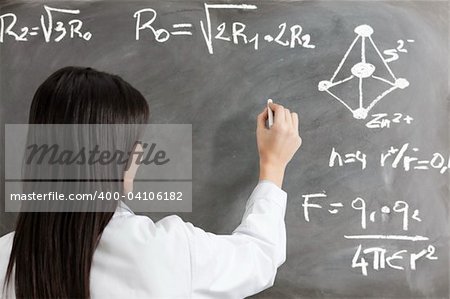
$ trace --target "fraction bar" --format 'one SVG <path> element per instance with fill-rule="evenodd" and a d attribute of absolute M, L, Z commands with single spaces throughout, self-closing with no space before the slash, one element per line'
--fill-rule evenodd
<path fill-rule="evenodd" d="M 416 235 L 417 236 L 412 236 L 392 235 L 345 235 L 343 236 L 347 239 L 383 239 L 394 240 L 415 241 L 426 241 L 430 239 L 427 237 Z"/>

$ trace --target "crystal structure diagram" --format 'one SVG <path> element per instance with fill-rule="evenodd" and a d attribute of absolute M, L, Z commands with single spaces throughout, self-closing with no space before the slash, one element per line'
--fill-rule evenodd
<path fill-rule="evenodd" d="M 324 80 L 319 82 L 318 87 L 318 91 L 325 91 L 338 101 L 350 111 L 355 119 L 365 119 L 372 108 L 383 98 L 396 89 L 404 89 L 409 86 L 409 82 L 404 78 L 397 78 L 394 74 L 372 38 L 373 28 L 368 25 L 360 25 L 353 30 L 357 35 L 343 57 L 330 80 Z M 352 107 L 343 99 L 334 94 L 330 89 L 334 86 L 344 83 L 353 79 L 359 80 L 358 86 L 359 92 L 359 105 L 356 107 Z M 355 45 L 361 39 L 361 61 L 353 65 L 351 69 L 351 74 L 343 80 L 335 81 L 336 77 L 341 70 L 348 57 Z M 387 83 L 390 87 L 377 96 L 375 99 L 368 99 L 364 98 L 363 89 L 363 81 L 367 78 L 372 78 Z M 374 75 L 375 70 L 375 66 L 366 60 L 366 46 L 370 45 L 373 47 L 381 61 L 383 66 L 385 67 L 390 78 L 385 78 Z"/>

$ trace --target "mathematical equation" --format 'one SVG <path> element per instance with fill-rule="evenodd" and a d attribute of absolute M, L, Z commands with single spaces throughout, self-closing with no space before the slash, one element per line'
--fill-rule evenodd
<path fill-rule="evenodd" d="M 379 166 L 397 168 L 400 166 L 406 172 L 414 170 L 428 170 L 433 169 L 438 170 L 441 175 L 447 173 L 450 168 L 450 155 L 446 156 L 440 153 L 436 152 L 427 157 L 421 158 L 419 157 L 420 149 L 416 147 L 412 147 L 408 142 L 399 147 L 390 146 L 387 150 L 381 152 L 378 160 Z M 329 167 L 341 167 L 345 165 L 359 164 L 362 170 L 367 168 L 368 161 L 368 156 L 360 150 L 348 153 L 339 153 L 334 146 L 330 152 L 329 163 Z"/>
<path fill-rule="evenodd" d="M 80 10 L 54 8 L 44 5 L 45 13 L 40 16 L 40 25 L 31 27 L 24 26 L 17 30 L 17 21 L 18 19 L 16 15 L 12 13 L 7 13 L 0 16 L 0 43 L 4 43 L 5 36 L 9 36 L 15 39 L 15 41 L 28 41 L 30 37 L 36 36 L 42 34 L 46 42 L 59 42 L 65 38 L 80 38 L 87 41 L 92 38 L 92 33 L 88 31 L 83 31 L 83 22 L 80 20 L 75 18 L 71 19 L 66 22 L 58 21 L 54 21 L 54 14 L 76 15 L 80 15 Z"/>
<path fill-rule="evenodd" d="M 373 270 L 377 270 L 389 268 L 399 270 L 405 270 L 407 266 L 411 270 L 416 270 L 417 261 L 421 259 L 434 260 L 439 259 L 435 254 L 436 250 L 435 246 L 429 244 L 423 249 L 417 252 L 409 252 L 405 249 L 398 250 L 391 254 L 386 248 L 378 247 L 371 247 L 363 249 L 362 244 L 359 244 L 351 262 L 352 268 L 360 268 L 362 275 L 367 276 L 370 265 Z M 390 217 L 401 217 L 402 230 L 405 232 L 409 231 L 411 221 L 418 222 L 422 222 L 419 209 L 412 209 L 408 203 L 404 201 L 395 201 L 392 206 L 385 205 L 377 209 L 369 210 L 365 200 L 360 197 L 356 197 L 349 205 L 351 209 L 359 213 L 360 221 L 360 226 L 363 231 L 367 229 L 370 223 L 377 223 L 390 221 Z M 326 192 L 301 195 L 303 199 L 302 205 L 303 209 L 303 215 L 306 222 L 310 222 L 312 211 L 324 211 L 329 214 L 336 215 L 347 206 L 342 201 L 324 202 L 327 198 Z M 417 242 L 422 241 L 429 241 L 428 237 L 419 235 L 365 234 L 358 234 L 356 235 L 344 235 L 344 238 L 350 240 L 387 240 Z M 368 264 L 367 260 L 373 260 L 372 264 Z"/>
<path fill-rule="evenodd" d="M 358 197 L 351 202 L 351 208 L 361 213 L 361 228 L 366 230 L 368 221 L 374 223 L 377 221 L 386 221 L 386 215 L 395 214 L 402 216 L 402 229 L 406 231 L 408 230 L 410 220 L 421 222 L 422 220 L 420 217 L 418 208 L 411 211 L 408 203 L 404 201 L 396 201 L 391 208 L 385 205 L 378 210 L 368 211 L 366 203 L 363 198 Z M 325 191 L 320 193 L 302 195 L 303 200 L 302 207 L 305 221 L 310 222 L 310 209 L 323 209 L 325 208 L 321 204 L 310 202 L 327 198 Z M 340 202 L 333 202 L 328 204 L 328 205 L 325 209 L 328 213 L 334 215 L 339 213 L 340 209 L 344 209 L 344 203 Z"/>
<path fill-rule="evenodd" d="M 259 33 L 248 36 L 246 32 L 247 26 L 241 22 L 233 22 L 229 24 L 222 22 L 213 30 L 210 12 L 217 9 L 226 10 L 232 9 L 237 10 L 257 10 L 257 5 L 237 4 L 206 4 L 205 2 L 204 6 L 206 21 L 200 20 L 200 25 L 206 45 L 210 54 L 214 54 L 214 40 L 219 40 L 229 42 L 237 45 L 241 43 L 253 45 L 254 50 L 258 50 L 260 44 L 262 40 L 268 43 L 274 43 L 281 46 L 291 48 L 300 47 L 314 49 L 315 45 L 311 44 L 311 35 L 303 33 L 303 27 L 297 24 L 288 27 L 286 22 L 279 24 L 277 32 L 270 34 L 266 34 L 263 36 Z M 182 28 L 185 30 L 179 31 L 172 31 L 162 28 L 156 29 L 153 24 L 157 16 L 157 12 L 151 8 L 148 8 L 137 11 L 134 15 L 136 19 L 136 40 L 140 40 L 141 36 L 141 31 L 150 31 L 157 42 L 166 42 L 173 35 L 193 35 L 189 29 L 193 27 L 193 24 L 189 23 L 176 24 L 172 25 L 174 29 Z M 142 21 L 143 15 L 147 15 L 147 21 Z M 229 35 L 224 34 L 228 30 L 232 29 Z"/>
<path fill-rule="evenodd" d="M 224 22 L 213 28 L 211 10 L 231 10 L 250 11 L 258 9 L 256 5 L 238 4 L 208 4 L 204 3 L 205 19 L 199 22 L 203 38 L 210 54 L 214 54 L 214 45 L 216 41 L 228 42 L 236 45 L 241 44 L 251 44 L 254 50 L 258 50 L 262 42 L 275 44 L 281 47 L 314 49 L 316 46 L 312 43 L 310 34 L 304 32 L 303 26 L 297 24 L 289 25 L 285 22 L 279 24 L 275 31 L 263 34 L 258 32 L 250 35 L 247 31 L 247 25 L 241 22 L 233 22 L 229 24 Z M 55 15 L 76 16 L 80 14 L 80 10 L 53 8 L 44 4 L 45 13 L 40 16 L 40 25 L 31 27 L 25 26 L 18 28 L 18 17 L 12 13 L 0 14 L 0 43 L 4 42 L 6 36 L 12 37 L 16 41 L 28 41 L 30 37 L 42 34 L 46 42 L 59 42 L 65 38 L 78 38 L 88 41 L 92 38 L 92 33 L 84 29 L 81 19 L 74 18 L 64 21 L 55 21 Z M 153 8 L 145 8 L 137 11 L 132 15 L 135 20 L 135 36 L 136 42 L 144 38 L 150 38 L 159 43 L 163 43 L 174 37 L 192 36 L 195 26 L 191 23 L 180 23 L 172 24 L 170 28 L 161 28 L 156 25 L 157 13 Z"/>

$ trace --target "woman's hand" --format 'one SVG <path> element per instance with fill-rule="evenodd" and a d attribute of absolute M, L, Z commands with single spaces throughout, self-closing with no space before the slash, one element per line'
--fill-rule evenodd
<path fill-rule="evenodd" d="M 260 159 L 260 180 L 269 180 L 273 182 L 281 188 L 285 170 L 287 165 L 301 145 L 302 140 L 299 134 L 298 116 L 297 113 L 291 112 L 279 104 L 269 103 L 270 107 L 274 113 L 274 122 L 270 129 L 266 128 L 265 123 L 268 117 L 268 111 L 267 107 L 258 115 L 257 122 L 257 143 Z"/>

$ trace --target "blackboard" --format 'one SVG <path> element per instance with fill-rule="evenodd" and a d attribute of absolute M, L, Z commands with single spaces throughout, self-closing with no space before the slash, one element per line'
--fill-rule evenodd
<path fill-rule="evenodd" d="M 56 30 L 46 36 L 42 32 L 41 15 L 48 30 L 48 13 L 43 2 L 1 1 L 0 14 L 4 16 L 0 47 L 1 123 L 26 123 L 32 95 L 40 83 L 55 70 L 67 65 L 88 66 L 120 75 L 143 93 L 149 102 L 152 113 L 151 123 L 192 123 L 193 137 L 193 213 L 179 213 L 183 219 L 212 232 L 223 234 L 231 233 L 241 219 L 246 199 L 257 181 L 258 161 L 255 139 L 255 118 L 269 97 L 299 113 L 303 145 L 287 169 L 284 187 L 288 194 L 287 223 L 287 261 L 279 270 L 274 286 L 254 298 L 449 298 L 449 158 L 448 3 L 444 1 L 353 1 L 216 1 L 212 3 L 196 1 L 105 2 L 78 1 L 48 2 L 47 7 L 80 11 L 76 14 L 52 11 L 54 23 L 61 21 L 67 28 L 69 20 L 78 19 L 83 23 L 80 32 L 72 35 Z M 1 212 L 0 217 L 0 236 L 12 230 L 15 214 Z M 135 13 L 141 11 L 141 25 L 155 15 L 151 28 L 137 29 Z M 13 30 L 18 35 L 4 34 L 13 17 L 4 14 L 13 14 L 18 18 Z M 27 41 L 17 41 L 24 26 L 28 26 Z M 362 257 L 367 263 L 367 276 L 359 265 Z M 167 214 L 148 214 L 156 221 Z"/>

